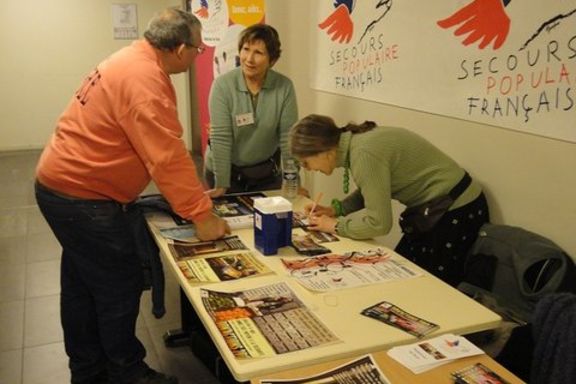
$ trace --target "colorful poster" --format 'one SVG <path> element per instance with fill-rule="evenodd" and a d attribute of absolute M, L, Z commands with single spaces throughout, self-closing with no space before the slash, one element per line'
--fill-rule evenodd
<path fill-rule="evenodd" d="M 356 287 L 401 279 L 414 278 L 423 274 L 413 269 L 406 260 L 394 257 L 382 248 L 376 248 L 365 251 L 353 251 L 340 254 L 336 253 L 324 254 L 317 256 L 302 258 L 281 258 L 282 263 L 292 277 L 296 278 L 298 282 L 309 290 L 322 292 Z"/>
<path fill-rule="evenodd" d="M 179 268 L 190 283 L 208 283 L 234 280 L 273 273 L 265 264 L 261 262 L 250 252 L 244 253 L 221 255 L 212 257 L 200 258 L 190 258 L 176 262 Z"/>
<path fill-rule="evenodd" d="M 401 1 L 385 0 L 317 0 L 313 28 L 314 43 L 311 51 L 312 87 L 320 90 L 507 128 L 529 133 L 576 142 L 576 0 L 549 2 L 534 2 L 502 0 L 429 1 L 405 0 Z"/>
<path fill-rule="evenodd" d="M 202 24 L 202 32 L 203 42 L 207 47 L 204 53 L 197 57 L 195 64 L 195 74 L 198 109 L 198 120 L 200 125 L 202 145 L 202 154 L 204 153 L 209 137 L 210 118 L 208 108 L 208 101 L 211 85 L 215 78 L 228 71 L 239 66 L 237 41 L 239 33 L 247 26 L 264 22 L 265 12 L 265 0 L 188 0 L 187 5 L 188 10 L 198 17 Z"/>
<path fill-rule="evenodd" d="M 261 358 L 334 343 L 340 341 L 305 305 L 284 282 L 236 292 L 223 292 L 201 289 L 201 295 L 204 306 L 221 333 L 234 356 L 239 359 Z"/>

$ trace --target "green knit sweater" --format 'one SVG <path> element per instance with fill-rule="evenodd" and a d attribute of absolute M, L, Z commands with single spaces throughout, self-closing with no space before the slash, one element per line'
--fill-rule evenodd
<path fill-rule="evenodd" d="M 230 173 L 231 165 L 244 166 L 257 164 L 271 157 L 277 149 L 281 149 L 283 162 L 289 157 L 288 142 L 289 129 L 297 121 L 298 115 L 296 98 L 294 88 L 291 80 L 279 73 L 272 70 L 268 70 L 263 86 L 258 95 L 255 110 L 250 92 L 247 88 L 240 67 L 224 74 L 216 79 L 212 87 L 209 100 L 210 124 L 210 145 L 207 149 L 205 159 L 206 167 L 215 174 L 215 187 L 222 187 L 226 188 L 230 186 Z M 253 116 L 253 122 L 241 121 L 247 116 Z"/>
<path fill-rule="evenodd" d="M 344 199 L 342 203 L 344 216 L 338 219 L 337 230 L 340 235 L 357 239 L 365 239 L 387 234 L 393 225 L 391 202 L 392 198 L 409 207 L 419 205 L 439 196 L 446 195 L 458 182 L 463 176 L 465 172 L 457 163 L 423 138 L 405 129 L 390 127 L 377 127 L 370 131 L 357 134 L 346 132 L 342 133 L 338 149 L 337 166 L 343 168 L 349 155 L 351 176 L 359 188 Z M 474 200 L 481 192 L 481 186 L 473 180 L 471 184 L 450 209 L 458 208 Z"/>

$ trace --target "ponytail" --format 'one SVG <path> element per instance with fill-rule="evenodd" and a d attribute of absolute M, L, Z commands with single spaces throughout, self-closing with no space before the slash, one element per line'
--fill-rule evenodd
<path fill-rule="evenodd" d="M 290 133 L 289 145 L 292 155 L 298 157 L 304 157 L 313 156 L 333 149 L 338 147 L 340 139 L 342 133 L 348 131 L 354 134 L 368 131 L 377 126 L 373 121 L 366 121 L 359 125 L 350 123 L 344 127 L 340 128 L 336 125 L 333 119 L 327 116 L 311 114 L 303 118 L 292 127 Z"/>
<path fill-rule="evenodd" d="M 363 133 L 371 130 L 376 127 L 376 123 L 372 121 L 364 121 L 363 123 L 358 125 L 359 124 L 350 123 L 340 129 L 343 131 L 346 132 L 351 132 L 352 134 Z"/>

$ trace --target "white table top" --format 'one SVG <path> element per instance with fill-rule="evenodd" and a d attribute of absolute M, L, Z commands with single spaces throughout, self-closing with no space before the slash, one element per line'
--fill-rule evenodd
<path fill-rule="evenodd" d="M 396 345 L 412 343 L 417 340 L 414 336 L 359 314 L 363 309 L 381 301 L 388 301 L 413 314 L 441 326 L 430 337 L 445 333 L 465 334 L 495 328 L 501 323 L 501 317 L 412 263 L 413 268 L 423 272 L 423 276 L 322 293 L 309 291 L 288 274 L 279 257 L 300 256 L 290 247 L 280 248 L 278 255 L 264 256 L 255 249 L 253 229 L 242 229 L 234 231 L 256 256 L 273 270 L 275 274 L 247 278 L 234 281 L 192 286 L 182 274 L 169 250 L 166 242 L 154 227 L 155 219 L 153 215 L 149 220 L 162 255 L 165 268 L 176 275 L 180 285 L 208 331 L 236 380 L 245 381 L 272 373 L 366 353 L 381 351 Z M 284 281 L 305 304 L 342 342 L 258 359 L 240 360 L 234 357 L 203 305 L 200 295 L 200 288 L 230 292 L 258 287 Z M 335 252 L 360 251 L 378 247 L 374 242 L 340 238 L 340 241 L 322 244 Z M 305 198 L 299 197 L 293 201 L 296 210 L 303 206 Z M 390 250 L 395 257 L 402 257 Z"/>

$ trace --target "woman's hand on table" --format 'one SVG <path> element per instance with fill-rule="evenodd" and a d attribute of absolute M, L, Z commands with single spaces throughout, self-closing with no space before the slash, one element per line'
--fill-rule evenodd
<path fill-rule="evenodd" d="M 333 208 L 331 206 L 327 206 L 317 205 L 314 207 L 314 203 L 309 203 L 305 205 L 304 209 L 304 213 L 308 216 L 320 216 L 324 215 L 330 217 L 335 217 L 335 213 Z M 315 208 L 313 212 L 311 212 L 313 208 Z"/>
<path fill-rule="evenodd" d="M 336 218 L 323 215 L 318 216 L 316 213 L 320 209 L 317 205 L 314 215 L 309 218 L 309 222 L 308 229 L 323 232 L 335 234 L 336 232 L 337 219 Z"/>

